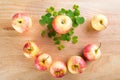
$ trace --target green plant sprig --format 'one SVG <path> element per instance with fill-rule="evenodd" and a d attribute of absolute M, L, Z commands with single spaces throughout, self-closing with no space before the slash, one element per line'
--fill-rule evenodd
<path fill-rule="evenodd" d="M 75 36 L 74 33 L 74 29 L 79 26 L 79 25 L 84 23 L 85 20 L 84 17 L 80 16 L 79 6 L 77 5 L 73 5 L 73 10 L 67 10 L 63 8 L 62 8 L 58 11 L 55 10 L 54 7 L 49 7 L 46 11 L 47 13 L 45 15 L 41 16 L 41 19 L 39 21 L 40 24 L 46 26 L 47 26 L 47 30 L 43 30 L 41 33 L 41 37 L 42 36 L 44 37 L 47 33 L 48 35 L 48 37 L 53 39 L 54 43 L 58 46 L 58 50 L 61 50 L 66 47 L 60 42 L 63 41 L 68 41 L 66 42 L 72 41 L 73 44 L 76 44 L 78 41 L 78 36 Z M 61 35 L 54 31 L 53 27 L 52 26 L 52 22 L 55 17 L 59 15 L 64 15 L 62 14 L 69 16 L 71 18 L 72 22 L 72 28 L 69 32 L 65 34 L 61 34 Z"/>

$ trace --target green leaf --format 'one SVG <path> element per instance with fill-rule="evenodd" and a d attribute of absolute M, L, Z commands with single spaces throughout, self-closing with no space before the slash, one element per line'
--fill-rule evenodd
<path fill-rule="evenodd" d="M 53 12 L 53 16 L 57 16 L 59 14 L 56 12 L 57 11 Z"/>
<path fill-rule="evenodd" d="M 66 13 L 66 11 L 63 7 L 59 12 L 58 10 L 58 15 L 61 15 Z"/>
<path fill-rule="evenodd" d="M 71 36 L 67 33 L 68 34 L 62 34 L 61 36 L 61 40 L 66 41 L 70 41 L 71 40 Z"/>
<path fill-rule="evenodd" d="M 60 44 L 60 39 L 57 37 L 56 37 L 52 40 L 54 40 L 55 44 Z"/>
<path fill-rule="evenodd" d="M 67 41 L 67 34 L 62 34 L 61 36 L 61 40 L 65 41 L 66 39 Z"/>
<path fill-rule="evenodd" d="M 78 36 L 73 36 L 72 39 L 78 39 Z"/>
<path fill-rule="evenodd" d="M 70 35 L 74 34 L 74 29 L 73 28 L 67 33 Z"/>
<path fill-rule="evenodd" d="M 80 7 L 78 5 L 74 4 L 73 9 L 78 9 Z"/>
<path fill-rule="evenodd" d="M 41 17 L 43 20 L 47 20 L 49 18 L 45 15 Z"/>
<path fill-rule="evenodd" d="M 53 18 L 49 17 L 51 15 L 48 14 L 46 15 L 45 15 L 41 17 L 43 21 L 42 22 L 49 24 L 51 24 L 53 20 Z"/>
<path fill-rule="evenodd" d="M 73 36 L 72 39 L 72 43 L 75 44 L 78 42 L 78 36 Z"/>
<path fill-rule="evenodd" d="M 54 11 L 54 7 L 51 6 L 50 8 L 53 12 Z"/>
<path fill-rule="evenodd" d="M 77 28 L 79 24 L 78 25 L 75 21 L 72 25 L 75 29 L 76 26 Z"/>
<path fill-rule="evenodd" d="M 58 50 L 61 50 L 65 48 L 64 45 L 59 45 L 58 48 Z"/>
<path fill-rule="evenodd" d="M 48 37 L 51 38 L 54 36 L 56 36 L 56 32 L 54 31 L 50 31 L 52 32 L 48 32 Z"/>
<path fill-rule="evenodd" d="M 48 18 L 47 23 L 52 25 L 53 18 Z"/>
<path fill-rule="evenodd" d="M 65 12 L 67 11 L 63 8 L 61 8 L 61 11 Z"/>
<path fill-rule="evenodd" d="M 46 10 L 46 12 L 47 12 L 51 14 L 53 13 L 54 9 L 55 8 L 51 6 L 51 7 Z"/>
<path fill-rule="evenodd" d="M 74 12 L 73 14 L 72 10 L 68 10 L 67 12 L 66 10 L 66 15 L 70 17 L 71 18 L 75 17 L 74 16 Z"/>
<path fill-rule="evenodd" d="M 55 44 L 59 45 L 57 44 L 60 44 L 60 40 L 56 40 L 55 43 Z"/>
<path fill-rule="evenodd" d="M 52 38 L 52 35 L 49 31 L 48 36 L 50 38 Z"/>
<path fill-rule="evenodd" d="M 74 10 L 74 15 L 77 16 L 81 15 L 80 14 L 80 11 L 77 9 Z"/>
<path fill-rule="evenodd" d="M 56 40 L 60 40 L 59 37 L 54 37 L 53 41 L 54 40 L 55 41 Z"/>
<path fill-rule="evenodd" d="M 76 39 L 71 41 L 73 42 L 71 43 L 75 44 L 79 41 Z"/>
<path fill-rule="evenodd" d="M 46 21 L 42 19 L 40 19 L 39 22 L 40 24 L 45 25 L 46 23 Z"/>
<path fill-rule="evenodd" d="M 41 36 L 44 37 L 46 33 L 46 31 L 44 29 L 41 33 Z"/>
<path fill-rule="evenodd" d="M 63 8 L 61 8 L 61 11 L 64 13 L 67 11 Z"/>
<path fill-rule="evenodd" d="M 71 40 L 71 36 L 67 36 L 66 40 L 69 41 Z"/>
<path fill-rule="evenodd" d="M 52 36 L 56 36 L 56 32 L 54 31 L 52 31 Z"/>
<path fill-rule="evenodd" d="M 48 13 L 44 16 L 51 17 L 51 15 L 52 14 Z"/>
<path fill-rule="evenodd" d="M 43 22 L 48 23 L 49 17 L 48 17 L 45 15 L 41 17 L 43 21 Z"/>
<path fill-rule="evenodd" d="M 52 28 L 52 24 L 48 24 L 47 27 L 50 31 L 51 30 L 54 28 Z"/>
<path fill-rule="evenodd" d="M 73 28 L 78 27 L 79 24 L 76 23 L 76 18 L 72 18 L 72 24 Z"/>
<path fill-rule="evenodd" d="M 60 15 L 64 14 L 61 10 L 60 12 L 59 10 L 58 15 Z"/>
<path fill-rule="evenodd" d="M 83 24 L 85 20 L 84 21 L 84 17 L 76 17 L 76 23 L 79 24 Z"/>

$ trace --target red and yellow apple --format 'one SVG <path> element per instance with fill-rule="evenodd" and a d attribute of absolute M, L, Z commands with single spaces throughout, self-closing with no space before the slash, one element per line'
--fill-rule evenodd
<path fill-rule="evenodd" d="M 56 32 L 60 34 L 64 34 L 68 32 L 69 32 L 69 31 L 72 27 L 72 22 L 71 18 L 65 15 L 59 15 L 55 17 L 52 23 L 53 28 Z"/>
<path fill-rule="evenodd" d="M 67 68 L 65 64 L 66 63 L 64 63 L 60 61 L 57 61 L 53 63 L 50 68 L 50 72 L 54 77 L 59 78 L 63 77 L 66 73 L 67 72 Z"/>
<path fill-rule="evenodd" d="M 29 42 L 26 42 L 23 48 L 24 54 L 27 58 L 35 57 L 40 54 L 40 50 L 38 46 L 35 42 L 31 41 L 27 41 Z"/>
<path fill-rule="evenodd" d="M 101 14 L 100 14 L 93 16 L 93 17 L 91 21 L 92 28 L 98 31 L 104 30 L 107 26 L 108 25 L 108 21 L 107 17 Z"/>
<path fill-rule="evenodd" d="M 86 63 L 82 57 L 78 56 L 73 56 L 71 57 L 70 57 L 67 63 L 68 71 L 73 74 L 77 74 L 83 72 L 86 68 Z"/>
<path fill-rule="evenodd" d="M 51 67 L 52 61 L 52 57 L 48 54 L 44 53 L 40 55 L 35 58 L 35 65 L 38 70 L 44 71 L 48 69 L 49 69 L 50 65 Z"/>
<path fill-rule="evenodd" d="M 101 44 L 101 42 L 99 46 L 98 46 L 94 44 L 90 44 L 86 45 L 83 51 L 84 56 L 90 61 L 93 61 L 99 59 L 101 56 L 102 55 L 100 50 Z"/>
<path fill-rule="evenodd" d="M 31 18 L 24 13 L 15 13 L 17 14 L 13 15 L 12 20 L 12 26 L 17 32 L 22 33 L 28 31 L 32 26 L 32 22 Z"/>

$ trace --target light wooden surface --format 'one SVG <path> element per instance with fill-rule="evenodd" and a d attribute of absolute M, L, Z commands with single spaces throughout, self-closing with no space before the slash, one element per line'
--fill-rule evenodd
<path fill-rule="evenodd" d="M 120 1 L 118 0 L 0 0 L 0 80 L 120 80 Z M 32 40 L 37 42 L 40 46 L 41 50 L 48 53 L 52 56 L 54 60 L 61 60 L 66 62 L 69 57 L 73 55 L 80 55 L 84 46 L 89 43 L 92 43 L 99 44 L 99 42 L 102 42 L 102 45 L 101 50 L 103 55 L 101 59 L 100 60 L 89 63 L 88 62 L 87 70 L 81 74 L 73 75 L 69 73 L 67 73 L 67 75 L 60 79 L 55 79 L 57 78 L 52 77 L 49 71 L 41 72 L 36 69 L 34 65 L 34 61 L 32 59 L 28 59 L 24 57 L 22 49 L 24 44 L 27 40 Z M 54 46 L 53 41 L 46 37 L 47 38 L 41 38 L 40 34 L 42 29 L 45 29 L 37 21 L 41 18 L 39 17 L 45 13 L 45 9 L 51 6 L 53 6 L 58 10 L 61 8 L 71 9 L 73 5 L 74 4 L 78 4 L 80 7 L 81 15 L 85 17 L 86 20 L 84 24 L 79 27 L 75 30 L 77 35 L 79 36 L 79 40 L 78 44 L 74 45 L 70 43 L 68 44 L 65 43 L 66 47 L 64 50 L 60 51 L 57 50 L 55 44 Z M 18 12 L 24 12 L 28 14 L 32 19 L 33 21 L 33 25 L 32 29 L 28 32 L 24 34 L 21 34 L 17 32 L 12 28 L 11 23 L 11 18 L 13 14 L 17 13 Z M 90 20 L 93 15 L 99 14 L 99 13 L 103 14 L 107 16 L 109 20 L 109 24 L 107 29 L 103 31 L 99 32 L 96 32 L 88 28 L 90 25 Z"/>

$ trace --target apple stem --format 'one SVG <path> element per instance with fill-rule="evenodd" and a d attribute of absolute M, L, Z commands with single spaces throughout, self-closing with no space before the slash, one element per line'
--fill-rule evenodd
<path fill-rule="evenodd" d="M 65 20 L 64 20 L 60 23 L 64 24 L 65 22 Z"/>
<path fill-rule="evenodd" d="M 45 62 L 49 57 L 48 55 L 47 58 L 46 57 Z"/>
<path fill-rule="evenodd" d="M 34 49 L 32 47 L 29 40 L 28 43 L 29 46 L 27 50 L 30 52 Z"/>
<path fill-rule="evenodd" d="M 95 50 L 96 54 L 99 48 L 100 50 L 101 45 L 101 41 L 99 45 L 99 47 Z"/>
<path fill-rule="evenodd" d="M 43 63 L 45 63 L 45 62 L 49 57 L 48 55 L 47 58 L 43 60 Z"/>

